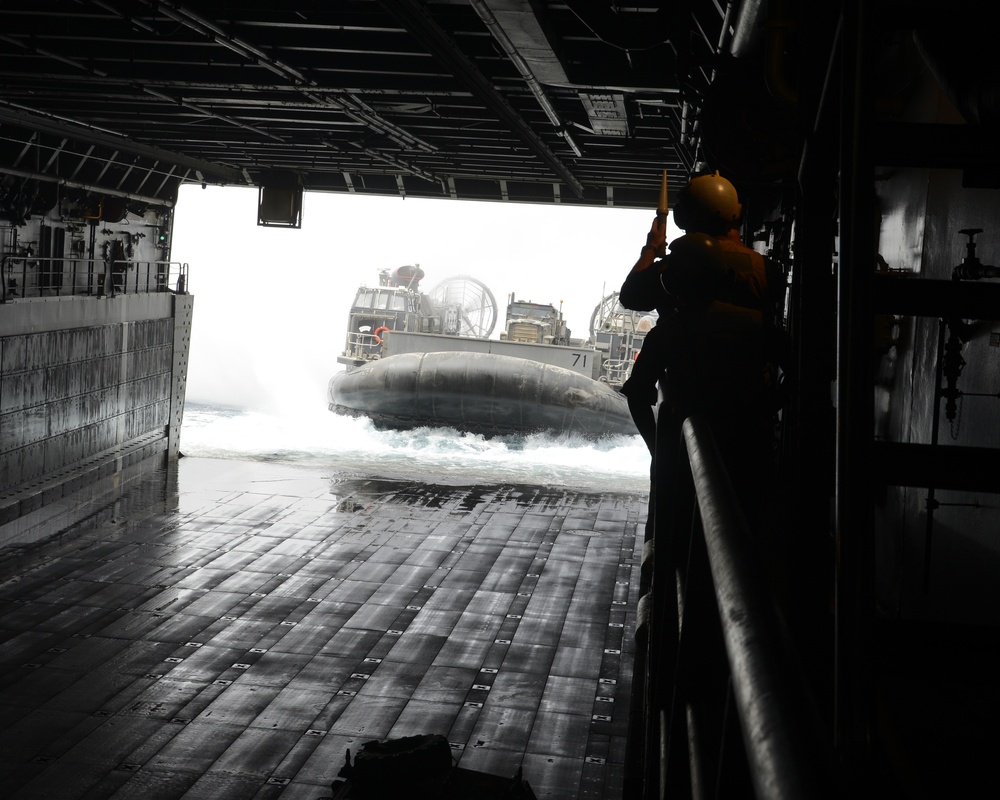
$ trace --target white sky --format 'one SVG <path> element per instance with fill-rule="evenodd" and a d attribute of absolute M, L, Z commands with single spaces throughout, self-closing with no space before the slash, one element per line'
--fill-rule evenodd
<path fill-rule="evenodd" d="M 444 278 L 465 273 L 474 276 L 490 287 L 499 307 L 498 337 L 509 292 L 519 299 L 558 306 L 560 301 L 573 337 L 587 338 L 592 311 L 605 295 L 617 290 L 640 252 L 655 211 L 640 210 L 307 193 L 304 199 L 302 229 L 261 228 L 256 225 L 257 189 L 182 186 L 175 213 L 171 259 L 189 264 L 189 288 L 195 298 L 187 397 L 192 401 L 274 410 L 325 405 L 326 383 L 341 367 L 335 360 L 345 345 L 347 314 L 359 284 L 377 285 L 379 269 L 418 263 L 427 273 L 420 287 L 427 291 Z"/>

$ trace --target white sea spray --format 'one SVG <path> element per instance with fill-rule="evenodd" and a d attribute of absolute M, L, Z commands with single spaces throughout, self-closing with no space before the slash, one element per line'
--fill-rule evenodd
<path fill-rule="evenodd" d="M 442 428 L 420 428 L 408 431 L 377 431 L 368 420 L 336 415 L 323 407 L 260 411 L 190 403 L 186 407 L 180 447 L 184 455 L 223 459 L 272 461 L 326 467 L 335 472 L 456 484 L 523 484 L 601 492 L 647 493 L 649 489 L 649 455 L 639 436 L 616 436 L 593 442 L 580 437 L 543 434 L 489 438 Z"/>

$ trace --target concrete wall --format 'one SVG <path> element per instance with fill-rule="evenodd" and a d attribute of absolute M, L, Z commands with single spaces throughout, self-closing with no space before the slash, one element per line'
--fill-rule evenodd
<path fill-rule="evenodd" d="M 177 456 L 183 411 L 193 297 L 166 292 L 108 297 L 49 297 L 0 304 L 0 545 L 34 540 L 59 531 L 117 497 L 128 480 Z"/>

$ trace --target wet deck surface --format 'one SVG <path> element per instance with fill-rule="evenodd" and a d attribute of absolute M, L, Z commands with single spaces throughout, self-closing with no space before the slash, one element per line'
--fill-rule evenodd
<path fill-rule="evenodd" d="M 632 642 L 645 497 L 578 493 L 529 487 L 454 487 L 330 476 L 319 468 L 187 458 L 179 463 L 176 494 L 155 485 L 115 508 L 115 517 L 33 547 L 0 551 L 0 796 L 7 798 L 327 798 L 346 755 L 367 741 L 436 732 L 447 736 L 457 766 L 511 777 L 519 767 L 538 798 L 618 798 L 621 792 L 633 650 Z"/>

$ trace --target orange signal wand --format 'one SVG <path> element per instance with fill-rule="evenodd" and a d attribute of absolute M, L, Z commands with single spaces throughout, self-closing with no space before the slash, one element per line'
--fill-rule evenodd
<path fill-rule="evenodd" d="M 667 170 L 664 168 L 662 175 L 659 200 L 657 208 L 657 215 L 663 218 L 665 218 L 668 212 L 668 185 Z"/>

